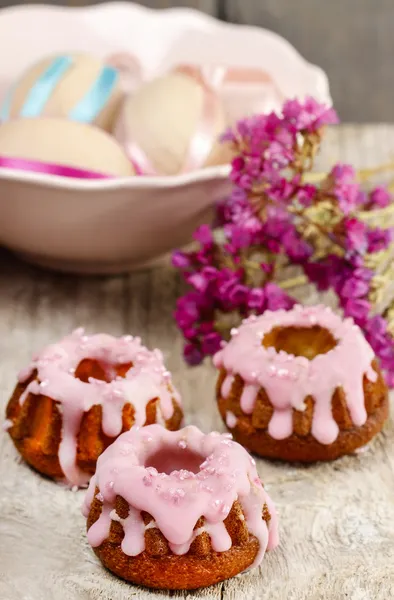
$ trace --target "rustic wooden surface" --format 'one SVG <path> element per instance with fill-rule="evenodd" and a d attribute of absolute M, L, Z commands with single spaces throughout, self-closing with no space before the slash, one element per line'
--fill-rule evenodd
<path fill-rule="evenodd" d="M 169 598 L 211 600 L 390 600 L 394 596 L 394 427 L 391 419 L 383 432 L 363 454 L 343 458 L 332 464 L 303 467 L 258 460 L 258 469 L 278 508 L 280 518 L 281 542 L 279 549 L 265 556 L 261 569 L 202 591 L 170 594 L 145 590 L 124 583 L 104 570 L 87 544 L 84 519 L 79 513 L 84 491 L 74 493 L 40 477 L 20 461 L 8 436 L 0 433 L 0 600 L 112 600 Z M 14 385 L 17 369 L 26 364 L 33 350 L 63 335 L 82 324 L 91 332 L 103 330 L 117 335 L 129 332 L 142 335 L 147 345 L 162 348 L 177 385 L 182 393 L 188 421 L 206 430 L 223 429 L 213 399 L 214 371 L 208 364 L 192 369 L 185 368 L 181 356 L 182 342 L 171 316 L 175 301 L 181 290 L 180 282 L 170 267 L 163 266 L 122 277 L 106 278 L 80 278 L 47 273 L 24 265 L 5 252 L 0 254 L 0 376 L 1 400 L 3 407 Z M 394 155 L 394 127 L 369 127 L 339 127 L 329 133 L 321 165 L 340 159 L 372 166 Z M 315 292 L 307 290 L 308 303 L 316 300 Z"/>

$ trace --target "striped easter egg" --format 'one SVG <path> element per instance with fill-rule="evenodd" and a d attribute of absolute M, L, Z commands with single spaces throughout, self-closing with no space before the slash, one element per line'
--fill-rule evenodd
<path fill-rule="evenodd" d="M 101 60 L 92 55 L 74 54 L 52 56 L 45 58 L 28 68 L 16 82 L 12 84 L 2 103 L 0 113 L 0 121 L 6 121 L 15 117 L 37 117 L 41 116 L 60 117 L 79 122 L 93 124 L 107 131 L 111 130 L 123 96 L 120 78 L 120 72 L 112 66 L 104 64 Z"/>

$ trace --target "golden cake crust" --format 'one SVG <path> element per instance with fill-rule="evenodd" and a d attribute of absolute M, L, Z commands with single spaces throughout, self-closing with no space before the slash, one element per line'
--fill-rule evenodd
<path fill-rule="evenodd" d="M 59 461 L 58 452 L 61 439 L 62 418 L 58 402 L 47 396 L 29 394 L 21 406 L 20 399 L 31 381 L 37 378 L 35 374 L 25 382 L 17 384 L 6 408 L 6 418 L 13 423 L 8 431 L 18 451 L 29 465 L 42 474 L 55 479 L 60 479 L 64 477 Z M 114 438 L 106 436 L 102 429 L 102 407 L 96 404 L 89 411 L 84 414 L 77 440 L 77 466 L 84 472 L 93 474 L 95 470 L 97 459 L 102 452 L 112 443 Z M 166 427 L 171 430 L 175 430 L 180 427 L 183 417 L 183 413 L 178 403 L 173 400 L 174 411 L 170 419 L 165 422 Z M 122 417 L 122 432 L 129 430 L 134 422 L 134 407 L 128 402 L 123 408 Z M 156 423 L 156 415 L 159 399 L 153 399 L 147 404 L 145 425 Z M 84 364 L 80 379 L 85 380 L 94 375 L 100 379 L 100 374 L 95 371 L 93 366 Z M 118 369 L 120 374 L 125 369 Z"/>
<path fill-rule="evenodd" d="M 389 412 L 388 390 L 376 360 L 371 365 L 378 375 L 377 379 L 374 383 L 364 376 L 363 385 L 367 421 L 360 427 L 354 426 L 350 418 L 342 388 L 337 388 L 332 398 L 332 414 L 339 428 L 339 434 L 334 442 L 326 445 L 317 441 L 311 434 L 313 407 L 314 402 L 312 397 L 305 398 L 306 410 L 302 412 L 293 409 L 293 434 L 282 440 L 273 439 L 268 432 L 268 425 L 273 413 L 273 408 L 264 389 L 259 392 L 252 415 L 246 415 L 239 405 L 244 383 L 239 375 L 235 377 L 229 395 L 225 399 L 220 392 L 227 373 L 224 368 L 220 370 L 216 388 L 216 393 L 219 411 L 224 421 L 229 411 L 236 417 L 235 427 L 228 427 L 236 440 L 251 451 L 261 456 L 280 460 L 305 462 L 328 461 L 353 452 L 359 448 L 364 446 L 381 430 Z"/>
<path fill-rule="evenodd" d="M 223 552 L 215 552 L 212 548 L 209 535 L 203 531 L 192 543 L 188 552 L 182 555 L 176 555 L 172 553 L 165 538 L 157 528 L 147 529 L 145 533 L 145 550 L 137 556 L 128 556 L 120 549 L 124 534 L 122 526 L 118 521 L 112 521 L 109 537 L 94 550 L 104 566 L 121 578 L 136 584 L 152 588 L 173 590 L 180 589 L 196 589 L 214 584 L 236 575 L 248 568 L 255 560 L 259 550 L 259 541 L 248 532 L 240 504 L 235 501 L 229 514 L 224 522 L 232 541 L 231 549 Z M 100 518 L 102 502 L 95 497 L 91 506 L 87 522 L 87 530 Z M 115 506 L 117 514 L 122 518 L 126 518 L 128 514 L 128 505 L 124 499 L 117 496 Z M 271 517 L 265 504 L 262 517 L 268 523 Z M 145 524 L 149 523 L 153 518 L 147 513 L 142 513 Z M 204 520 L 200 517 L 195 526 L 195 530 L 203 526 Z"/>

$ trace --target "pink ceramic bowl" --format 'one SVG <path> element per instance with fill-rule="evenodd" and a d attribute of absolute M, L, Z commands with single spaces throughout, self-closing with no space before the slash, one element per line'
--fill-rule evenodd
<path fill-rule="evenodd" d="M 214 203 L 229 193 L 228 166 L 206 168 L 183 175 L 167 177 L 137 177 L 113 180 L 85 181 L 7 169 L 0 169 L 0 243 L 35 263 L 60 270 L 88 273 L 122 272 L 154 260 L 174 248 L 190 241 L 192 232 L 198 224 L 210 219 Z M 87 8 L 63 8 L 34 5 L 0 10 L 0 51 L 7 59 L 0 63 L 0 97 L 4 93 L 15 76 L 34 61 L 50 53 L 73 51 L 91 52 L 102 57 L 124 52 L 139 56 L 147 79 L 176 65 L 180 55 L 183 63 L 224 65 L 239 69 L 262 69 L 265 82 L 238 87 L 230 81 L 223 92 L 223 99 L 230 122 L 251 111 L 277 109 L 285 97 L 312 95 L 321 101 L 331 104 L 327 79 L 322 70 L 306 62 L 289 43 L 274 33 L 262 29 L 226 24 L 189 9 L 152 10 L 130 3 L 110 3 Z M 146 42 L 154 38 L 154 45 Z"/>

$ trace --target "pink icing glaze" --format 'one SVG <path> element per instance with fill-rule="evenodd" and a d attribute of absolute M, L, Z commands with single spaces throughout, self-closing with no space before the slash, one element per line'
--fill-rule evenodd
<path fill-rule="evenodd" d="M 315 400 L 311 434 L 322 444 L 331 444 L 337 437 L 339 429 L 332 415 L 331 401 L 335 388 L 342 387 L 345 393 L 347 405 L 353 424 L 360 427 L 366 422 L 367 416 L 364 399 L 363 380 L 364 374 L 371 381 L 376 381 L 377 375 L 371 365 L 375 353 L 351 318 L 343 320 L 325 306 L 302 307 L 298 305 L 289 311 L 266 311 L 261 317 L 251 316 L 237 329 L 232 331 L 232 339 L 214 356 L 214 364 L 219 369 L 224 368 L 227 373 L 220 392 L 224 398 L 228 397 L 234 377 L 237 373 L 245 383 L 240 402 L 241 408 L 245 414 L 252 414 L 260 387 L 264 388 L 274 409 L 268 428 L 269 434 L 275 439 L 284 439 L 291 435 L 293 430 L 292 410 L 305 411 L 304 399 L 309 395 Z M 263 337 L 275 327 L 310 327 L 317 325 L 330 331 L 337 342 L 336 346 L 325 354 L 319 354 L 311 360 L 301 356 L 297 357 L 282 351 L 278 352 L 273 347 L 265 348 L 262 344 Z"/>
<path fill-rule="evenodd" d="M 232 429 L 236 426 L 237 422 L 237 417 L 231 411 L 227 411 L 226 414 L 226 419 L 225 419 L 227 427 L 230 429 Z"/>
<path fill-rule="evenodd" d="M 30 366 L 19 373 L 18 380 L 23 383 L 36 371 L 38 380 L 31 381 L 20 399 L 22 405 L 29 394 L 44 394 L 58 402 L 62 415 L 62 437 L 59 449 L 59 461 L 67 482 L 71 485 L 83 486 L 87 484 L 90 476 L 80 470 L 76 464 L 77 445 L 76 441 L 83 415 L 94 405 L 102 405 L 102 430 L 107 436 L 114 437 L 119 435 L 122 429 L 122 416 L 123 408 L 126 403 L 131 403 L 135 410 L 135 425 L 144 425 L 147 405 L 152 399 L 159 398 L 163 421 L 168 420 L 173 414 L 173 399 L 180 404 L 180 397 L 172 385 L 170 373 L 165 368 L 160 350 L 150 351 L 141 344 L 140 338 L 129 336 L 115 338 L 107 334 L 85 335 L 83 329 L 78 329 L 58 343 L 49 346 L 35 356 Z M 81 361 L 88 358 L 99 361 L 109 377 L 115 377 L 110 383 L 91 378 L 87 384 L 73 376 Z M 114 366 L 131 362 L 134 364 L 123 378 L 115 376 Z"/>
<path fill-rule="evenodd" d="M 274 505 L 265 491 L 258 476 L 254 461 L 243 447 L 231 440 L 230 434 L 212 433 L 205 435 L 193 425 L 172 433 L 159 425 L 150 425 L 142 429 L 135 427 L 120 436 L 98 459 L 96 472 L 90 482 L 83 509 L 83 515 L 88 516 L 97 486 L 103 505 L 101 516 L 88 530 L 88 540 L 93 547 L 97 547 L 108 537 L 112 519 L 122 523 L 125 534 L 122 544 L 123 553 L 134 557 L 145 549 L 144 533 L 147 528 L 157 527 L 168 541 L 172 552 L 179 555 L 187 553 L 195 537 L 205 530 L 210 536 L 214 551 L 223 552 L 230 548 L 232 542 L 224 524 L 234 501 L 238 499 L 243 509 L 248 529 L 259 541 L 260 549 L 253 566 L 260 564 L 266 549 L 275 547 L 278 543 L 277 519 Z M 175 466 L 182 464 L 182 456 L 186 456 L 183 469 L 161 472 L 149 465 L 151 456 L 164 456 L 168 452 L 176 456 Z M 127 519 L 120 519 L 114 508 L 117 494 L 128 502 L 130 509 Z M 272 518 L 268 527 L 262 516 L 263 507 L 266 502 Z M 145 526 L 140 511 L 146 511 L 152 516 L 154 521 Z M 201 515 L 205 518 L 204 526 L 194 532 L 194 527 Z M 198 456 L 201 464 L 192 470 L 188 470 L 195 461 Z"/>

